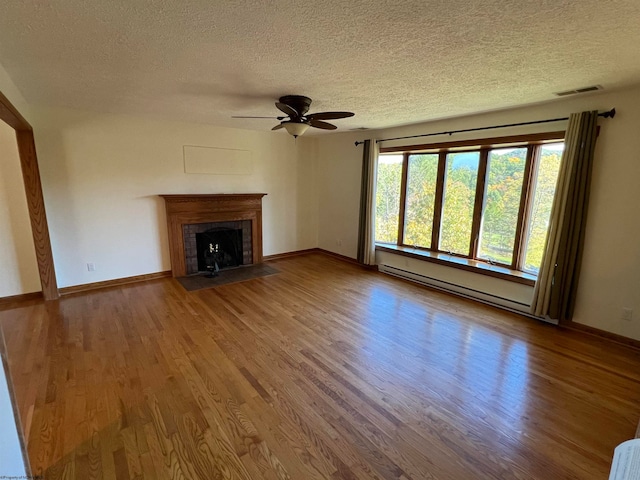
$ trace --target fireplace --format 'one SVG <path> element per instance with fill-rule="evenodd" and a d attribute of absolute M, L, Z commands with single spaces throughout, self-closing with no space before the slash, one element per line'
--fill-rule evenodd
<path fill-rule="evenodd" d="M 207 262 L 215 257 L 221 269 L 262 262 L 262 197 L 266 194 L 215 194 L 213 195 L 161 195 L 165 200 L 172 270 L 173 277 L 179 277 L 207 270 Z"/>

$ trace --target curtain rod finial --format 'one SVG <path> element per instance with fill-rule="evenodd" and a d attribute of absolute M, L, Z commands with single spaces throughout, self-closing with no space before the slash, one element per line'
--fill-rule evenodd
<path fill-rule="evenodd" d="M 607 118 L 614 118 L 616 113 L 616 109 L 614 108 L 613 107 L 610 111 L 605 113 L 604 117 Z"/>

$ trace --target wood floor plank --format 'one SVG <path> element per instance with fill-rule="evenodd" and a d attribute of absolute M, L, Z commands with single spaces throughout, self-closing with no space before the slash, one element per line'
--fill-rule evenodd
<path fill-rule="evenodd" d="M 9 364 L 33 473 L 48 478 L 108 479 L 399 480 L 484 478 L 543 479 L 606 479 L 615 445 L 634 436 L 640 414 L 640 351 L 582 333 L 568 331 L 392 278 L 321 254 L 314 253 L 271 261 L 279 274 L 190 293 L 168 278 L 75 294 L 53 302 L 31 300 L 0 310 L 0 324 L 6 340 Z"/>

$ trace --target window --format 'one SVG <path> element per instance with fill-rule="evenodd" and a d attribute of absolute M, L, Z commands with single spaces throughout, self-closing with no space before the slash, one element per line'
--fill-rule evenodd
<path fill-rule="evenodd" d="M 447 254 L 497 265 L 536 275 L 541 263 L 564 143 L 564 131 L 545 134 L 447 143 L 406 148 L 382 148 L 379 158 L 376 198 L 376 242 Z"/>
<path fill-rule="evenodd" d="M 536 164 L 534 187 L 528 213 L 529 219 L 526 234 L 525 256 L 523 270 L 528 272 L 537 274 L 541 265 L 542 257 L 547 235 L 549 221 L 560 165 L 561 158 L 564 147 L 563 142 L 542 146 L 539 150 L 539 160 Z"/>
<path fill-rule="evenodd" d="M 409 155 L 408 162 L 406 204 L 405 208 L 404 239 L 404 244 L 419 246 L 427 248 L 431 247 L 433 227 L 433 220 L 439 159 L 437 154 L 419 154 L 415 155 Z"/>
<path fill-rule="evenodd" d="M 376 236 L 376 242 L 383 243 L 396 243 L 398 238 L 398 226 L 400 202 L 400 196 L 403 156 L 401 155 L 385 155 L 378 158 L 376 197 L 376 220 L 375 224 Z"/>
<path fill-rule="evenodd" d="M 467 153 L 460 153 L 446 154 L 446 169 L 444 187 L 441 227 L 439 238 L 439 250 L 466 256 L 470 254 L 470 240 L 474 213 L 475 193 L 477 184 L 479 163 L 479 152 L 471 152 Z"/>
<path fill-rule="evenodd" d="M 513 262 L 517 228 L 527 152 L 527 148 L 516 148 L 512 149 L 497 149 L 489 152 L 487 164 L 487 173 L 480 231 L 478 242 L 478 258 L 492 262 L 509 265 Z"/>

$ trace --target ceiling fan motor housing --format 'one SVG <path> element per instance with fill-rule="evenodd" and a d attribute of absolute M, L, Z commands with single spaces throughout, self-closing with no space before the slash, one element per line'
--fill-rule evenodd
<path fill-rule="evenodd" d="M 301 116 L 305 115 L 308 111 L 312 102 L 311 98 L 305 96 L 295 95 L 288 95 L 280 97 L 279 102 L 288 105 L 292 108 Z"/>

